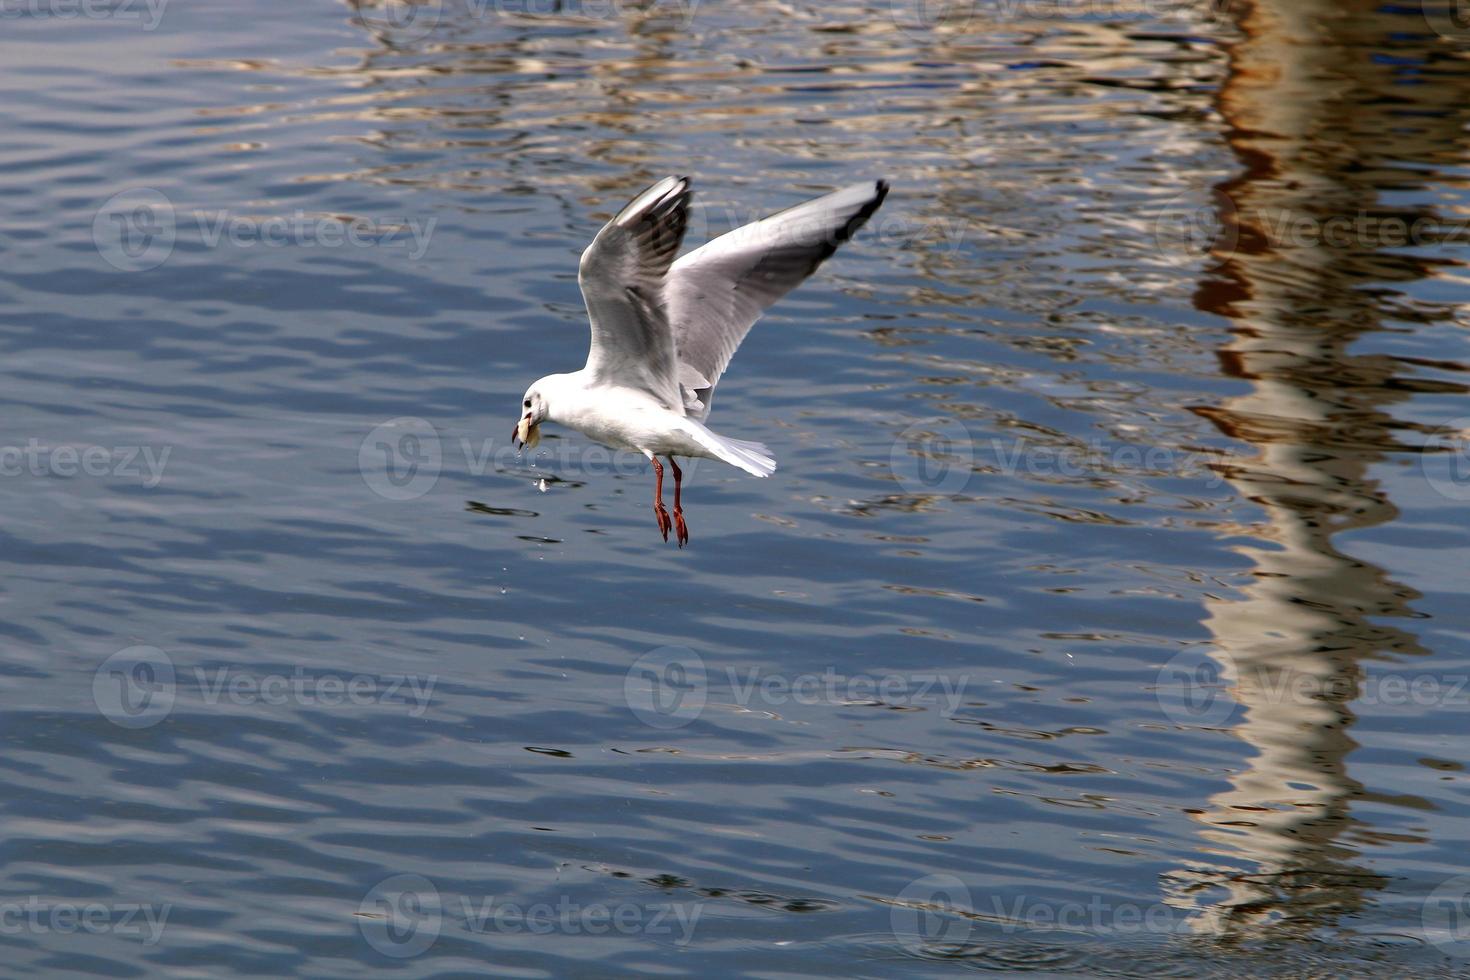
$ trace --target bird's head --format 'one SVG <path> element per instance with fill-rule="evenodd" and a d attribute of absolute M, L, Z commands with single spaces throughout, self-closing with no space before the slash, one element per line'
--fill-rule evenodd
<path fill-rule="evenodd" d="M 547 403 L 540 390 L 540 382 L 527 389 L 522 401 L 521 416 L 512 432 L 512 442 L 519 448 L 535 448 L 540 439 L 539 424 L 547 418 L 548 412 Z"/>

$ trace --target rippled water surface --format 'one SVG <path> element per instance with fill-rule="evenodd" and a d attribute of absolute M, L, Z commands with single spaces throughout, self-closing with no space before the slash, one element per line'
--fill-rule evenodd
<path fill-rule="evenodd" d="M 0 119 L 0 589 L 2 970 L 15 975 L 931 976 L 1012 971 L 1048 976 L 1470 976 L 1466 511 L 1470 34 L 1448 11 L 1335 0 L 1240 0 L 1211 4 L 447 0 L 360 8 L 322 0 L 82 4 L 5 4 Z M 657 538 L 646 463 L 551 429 L 537 454 L 518 456 L 504 439 L 529 381 L 580 365 L 587 339 L 575 261 L 598 226 L 640 188 L 670 172 L 695 177 L 694 241 L 846 183 L 887 175 L 894 191 L 867 229 L 755 329 L 722 385 L 713 426 L 771 446 L 782 467 L 764 482 L 711 462 L 694 466 L 685 495 L 693 541 L 683 552 Z"/>

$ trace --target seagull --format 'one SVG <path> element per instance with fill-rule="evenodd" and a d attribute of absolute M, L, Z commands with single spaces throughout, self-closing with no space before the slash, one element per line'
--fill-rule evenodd
<path fill-rule="evenodd" d="M 548 421 L 569 427 L 608 447 L 640 451 L 651 460 L 655 476 L 653 508 L 664 542 L 673 529 L 680 549 L 690 540 L 681 502 L 682 473 L 674 457 L 719 459 L 757 477 L 769 477 L 777 466 L 766 445 L 720 436 L 705 425 L 715 388 L 747 332 L 766 309 L 808 277 L 874 214 L 890 189 L 886 180 L 860 182 L 747 224 L 675 260 L 687 229 L 692 192 L 688 177 L 668 176 L 644 190 L 599 231 L 580 259 L 578 279 L 590 319 L 591 341 L 586 365 L 577 371 L 543 377 L 526 390 L 512 438 L 518 449 L 537 446 L 540 425 Z M 675 479 L 672 521 L 662 499 L 664 469 L 658 457 L 666 456 Z"/>

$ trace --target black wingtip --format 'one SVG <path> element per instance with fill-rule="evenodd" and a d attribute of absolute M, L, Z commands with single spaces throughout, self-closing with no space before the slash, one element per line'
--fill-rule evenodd
<path fill-rule="evenodd" d="M 677 176 L 674 187 L 643 214 L 640 233 L 647 236 L 650 257 L 654 260 L 653 267 L 659 276 L 665 274 L 677 255 L 688 229 L 689 219 L 689 204 L 692 198 L 692 191 L 687 178 Z"/>
<path fill-rule="evenodd" d="M 886 198 L 890 186 L 888 180 L 879 178 L 875 182 L 875 192 L 873 197 L 860 208 L 838 233 L 833 249 L 839 244 L 848 240 L 865 224 L 878 209 Z"/>
<path fill-rule="evenodd" d="M 805 274 L 810 275 L 824 262 L 833 255 L 840 246 L 850 240 L 856 232 L 862 228 L 882 204 L 889 190 L 889 183 L 883 179 L 876 179 L 873 197 L 863 203 L 844 224 L 831 230 L 830 236 L 812 256 L 810 265 Z"/>
<path fill-rule="evenodd" d="M 870 218 L 885 200 L 890 188 L 890 184 L 888 180 L 880 178 L 875 181 L 875 193 L 873 199 L 858 213 L 857 224 L 853 227 L 853 232 Z"/>

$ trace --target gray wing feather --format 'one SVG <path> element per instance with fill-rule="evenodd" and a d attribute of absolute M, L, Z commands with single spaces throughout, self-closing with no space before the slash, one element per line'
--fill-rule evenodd
<path fill-rule="evenodd" d="M 890 186 L 884 180 L 853 185 L 772 215 L 721 236 L 680 258 L 668 270 L 663 297 L 678 359 L 678 377 L 691 410 L 699 419 L 707 416 L 714 388 L 751 326 L 768 307 L 809 276 L 871 217 L 884 200 Z"/>
<path fill-rule="evenodd" d="M 664 296 L 665 279 L 687 229 L 689 201 L 692 195 L 686 177 L 666 177 L 638 195 L 598 233 L 581 257 L 578 278 L 591 322 L 591 342 L 586 369 L 598 381 L 640 388 L 673 408 L 684 404 L 679 384 L 679 369 Z"/>

